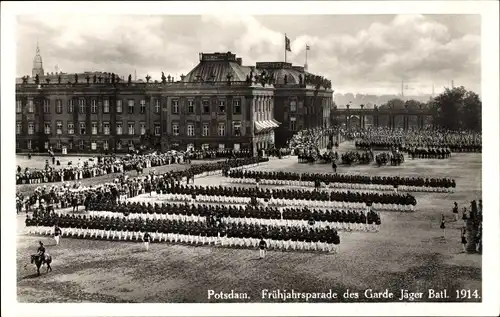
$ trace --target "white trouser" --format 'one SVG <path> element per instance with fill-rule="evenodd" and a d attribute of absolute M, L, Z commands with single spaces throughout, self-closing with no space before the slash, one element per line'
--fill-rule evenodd
<path fill-rule="evenodd" d="M 60 236 L 54 236 L 55 242 L 56 240 L 56 245 L 60 244 L 59 243 Z"/>
<path fill-rule="evenodd" d="M 266 250 L 264 249 L 259 249 L 259 252 L 260 258 L 265 258 L 266 252 Z"/>

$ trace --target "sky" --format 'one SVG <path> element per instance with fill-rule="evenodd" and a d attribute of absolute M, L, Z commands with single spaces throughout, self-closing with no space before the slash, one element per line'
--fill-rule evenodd
<path fill-rule="evenodd" d="M 66 15 L 28 15 L 18 16 L 16 33 L 17 49 L 16 72 L 18 77 L 31 74 L 32 62 L 38 41 L 46 72 L 53 72 L 57 68 L 64 72 L 103 71 L 117 73 L 125 77 L 136 72 L 138 79 L 149 75 L 159 81 L 162 71 L 177 78 L 182 74 L 186 74 L 199 63 L 199 52 L 233 52 L 243 59 L 243 65 L 255 65 L 256 61 L 268 62 L 284 60 L 284 33 L 291 39 L 291 51 L 287 55 L 287 61 L 297 65 L 303 65 L 305 61 L 305 45 L 309 44 L 308 59 L 309 71 L 330 79 L 334 90 L 341 93 L 388 94 L 400 94 L 403 80 L 405 95 L 431 94 L 433 85 L 436 93 L 451 85 L 452 79 L 455 86 L 463 86 L 481 95 L 481 19 L 479 15 L 294 15 L 283 16 L 201 15 L 196 16 L 156 15 Z"/>

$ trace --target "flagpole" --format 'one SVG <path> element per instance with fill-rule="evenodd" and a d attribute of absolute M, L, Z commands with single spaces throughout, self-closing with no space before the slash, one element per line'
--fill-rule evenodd
<path fill-rule="evenodd" d="M 285 32 L 285 41 L 284 50 L 285 48 L 284 52 L 285 50 L 284 54 L 285 58 L 284 60 L 286 64 L 287 61 L 287 48 L 286 44 L 287 40 L 286 42 L 287 37 Z"/>
<path fill-rule="evenodd" d="M 305 65 L 307 65 L 307 56 L 308 46 L 306 43 L 305 57 Z"/>

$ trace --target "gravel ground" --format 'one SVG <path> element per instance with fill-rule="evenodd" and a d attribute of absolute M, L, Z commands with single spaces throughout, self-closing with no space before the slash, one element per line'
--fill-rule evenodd
<path fill-rule="evenodd" d="M 214 247 L 200 247 L 153 242 L 149 252 L 144 251 L 142 243 L 118 242 L 62 238 L 58 247 L 50 237 L 29 236 L 24 234 L 24 215 L 18 216 L 17 259 L 17 293 L 19 302 L 136 302 L 140 303 L 257 302 L 280 302 L 278 299 L 261 299 L 261 291 L 265 289 L 304 292 L 338 292 L 340 298 L 333 300 L 310 300 L 315 301 L 359 302 L 398 301 L 402 288 L 414 292 L 424 292 L 423 298 L 415 301 L 455 301 L 455 290 L 464 288 L 481 291 L 481 255 L 461 254 L 460 235 L 461 223 L 454 223 L 451 209 L 454 200 L 461 206 L 481 197 L 481 154 L 456 154 L 447 160 L 407 160 L 401 167 L 340 167 L 339 172 L 384 175 L 450 177 L 456 179 L 458 186 L 456 193 L 414 193 L 418 201 L 416 213 L 382 212 L 382 227 L 379 233 L 341 232 L 340 254 L 324 254 L 308 252 L 290 252 L 270 251 L 265 259 L 258 260 L 258 250 Z M 54 260 L 52 272 L 36 278 L 34 265 L 23 269 L 31 254 L 35 252 L 38 240 L 43 240 Z M 329 165 L 296 164 L 296 158 L 274 160 L 255 169 L 298 171 L 303 172 L 332 172 Z M 208 299 L 208 290 L 246 293 L 248 298 L 239 300 L 222 300 Z M 382 291 L 386 289 L 394 293 L 394 299 L 365 299 L 362 293 L 367 289 Z M 448 290 L 449 299 L 427 299 L 427 289 Z M 199 184 L 226 184 L 226 180 L 218 176 L 198 179 Z M 440 217 L 443 212 L 447 220 L 447 239 L 441 238 Z M 345 299 L 342 295 L 348 289 L 352 292 L 359 292 L 359 299 Z"/>

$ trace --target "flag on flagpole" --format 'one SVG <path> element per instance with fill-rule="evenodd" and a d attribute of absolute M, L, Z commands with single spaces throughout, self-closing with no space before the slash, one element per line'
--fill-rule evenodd
<path fill-rule="evenodd" d="M 290 40 L 285 34 L 285 50 L 291 52 L 290 41 Z"/>
<path fill-rule="evenodd" d="M 306 44 L 306 50 L 309 51 L 310 50 L 310 46 Z"/>

